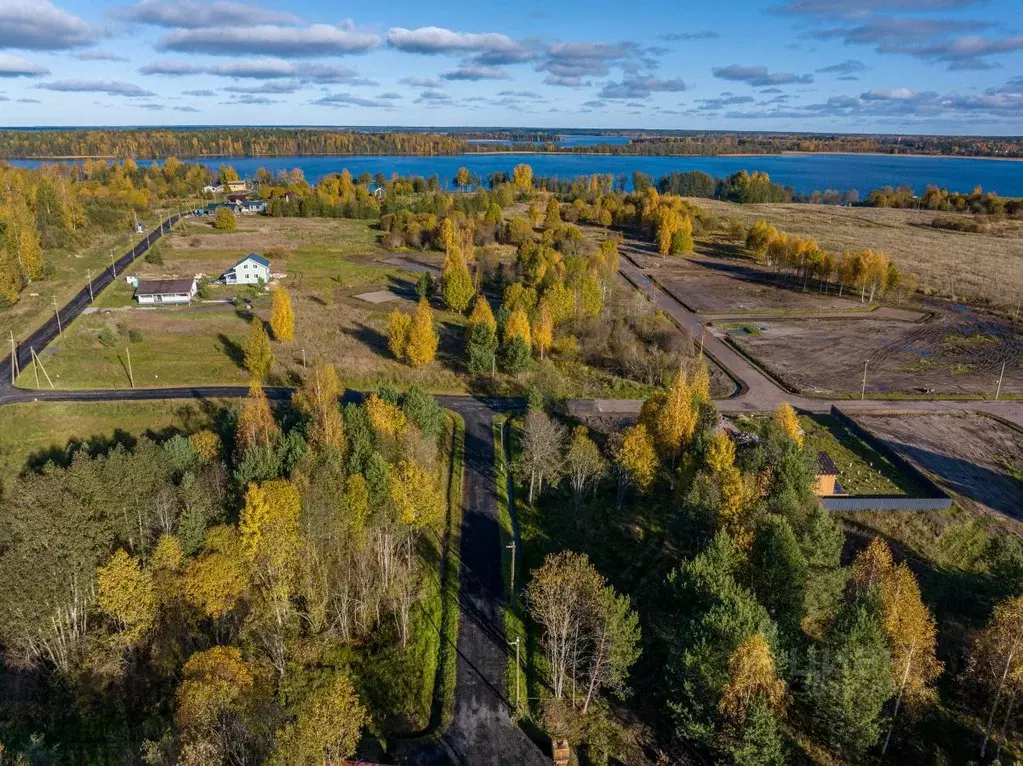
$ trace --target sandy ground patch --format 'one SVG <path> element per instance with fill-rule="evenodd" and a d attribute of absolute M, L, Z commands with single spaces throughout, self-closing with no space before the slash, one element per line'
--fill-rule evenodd
<path fill-rule="evenodd" d="M 977 415 L 928 414 L 907 416 L 857 416 L 857 421 L 914 464 L 935 476 L 946 488 L 962 498 L 962 502 L 982 511 L 993 511 L 1023 520 L 1023 484 L 1009 474 L 1008 465 L 1015 465 L 1017 471 L 1023 470 L 1023 434 L 990 418 Z"/>
<path fill-rule="evenodd" d="M 888 320 L 863 319 L 812 321 L 758 319 L 759 334 L 732 336 L 735 343 L 795 389 L 810 394 L 859 395 L 865 362 L 867 366 L 866 395 L 897 393 L 974 394 L 994 396 L 1003 361 L 1005 366 L 1002 394 L 1023 394 L 1023 336 L 1013 324 L 967 311 L 945 313 L 926 323 L 910 324 Z"/>

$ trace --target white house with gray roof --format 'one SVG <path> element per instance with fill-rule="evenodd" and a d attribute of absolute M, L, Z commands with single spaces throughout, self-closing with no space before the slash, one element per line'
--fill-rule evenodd
<path fill-rule="evenodd" d="M 261 279 L 264 284 L 270 283 L 270 261 L 262 256 L 251 252 L 249 255 L 239 261 L 222 276 L 222 281 L 228 285 L 239 285 L 258 284 Z"/>

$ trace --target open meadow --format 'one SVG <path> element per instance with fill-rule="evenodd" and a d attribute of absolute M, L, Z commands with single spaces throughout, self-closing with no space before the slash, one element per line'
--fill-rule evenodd
<path fill-rule="evenodd" d="M 933 228 L 930 223 L 940 214 L 930 211 L 878 208 L 844 207 L 791 203 L 745 205 L 703 198 L 691 198 L 692 202 L 720 219 L 737 218 L 748 228 L 757 219 L 766 219 L 779 230 L 787 233 L 814 237 L 822 247 L 838 253 L 870 248 L 888 253 L 901 269 L 915 273 L 923 291 L 949 300 L 988 306 L 1012 314 L 1023 292 L 1023 221 L 1005 221 L 995 224 L 989 233 L 967 233 Z M 697 239 L 696 252 L 703 255 L 731 255 L 736 253 L 736 245 L 719 236 L 709 236 Z"/>
<path fill-rule="evenodd" d="M 404 389 L 415 384 L 438 393 L 466 393 L 480 385 L 466 376 L 463 349 L 465 315 L 445 310 L 438 300 L 433 302 L 435 326 L 441 339 L 436 363 L 418 370 L 396 360 L 387 349 L 387 320 L 394 308 L 411 313 L 417 300 L 416 281 L 424 270 L 438 276 L 444 255 L 430 251 L 391 251 L 378 244 L 378 231 L 370 221 L 345 219 L 270 218 L 242 215 L 236 231 L 218 231 L 201 221 L 187 221 L 157 246 L 155 262 L 140 261 L 125 275 L 148 279 L 205 275 L 215 279 L 247 253 L 282 248 L 289 256 L 271 263 L 271 272 L 284 275 L 273 281 L 289 290 L 295 314 L 295 340 L 288 344 L 274 343 L 275 361 L 267 382 L 291 386 L 300 380 L 304 366 L 319 358 L 335 363 L 345 387 L 364 389 L 393 384 Z M 40 356 L 56 388 L 128 388 L 133 375 L 136 387 L 247 383 L 243 347 L 253 315 L 269 321 L 270 298 L 249 286 L 210 285 L 211 298 L 188 306 L 138 307 L 133 299 L 133 286 L 120 278 Z M 566 358 L 557 362 L 560 395 L 629 397 L 645 395 L 651 387 Z M 501 374 L 486 384 L 488 391 L 519 394 L 529 380 Z M 49 386 L 44 374 L 30 367 L 23 370 L 18 384 L 28 388 Z M 714 375 L 715 390 L 731 390 L 723 374 Z M 115 340 L 104 345 L 99 337 L 108 328 Z M 375 294 L 376 303 L 357 296 Z"/>

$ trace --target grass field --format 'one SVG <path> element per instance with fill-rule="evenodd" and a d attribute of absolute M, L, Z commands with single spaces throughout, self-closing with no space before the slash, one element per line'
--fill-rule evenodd
<path fill-rule="evenodd" d="M 177 399 L 176 401 L 51 403 L 41 402 L 11 404 L 0 408 L 0 484 L 6 484 L 28 464 L 38 468 L 50 457 L 63 456 L 70 442 L 99 447 L 115 442 L 129 443 L 142 435 L 165 436 L 173 432 L 190 433 L 208 426 L 222 408 L 233 405 L 227 400 L 206 400 L 199 402 Z"/>
<path fill-rule="evenodd" d="M 16 340 L 23 340 L 52 316 L 54 299 L 58 306 L 62 306 L 88 284 L 88 274 L 95 278 L 105 269 L 109 268 L 113 258 L 119 258 L 144 236 L 126 232 L 96 235 L 84 248 L 73 250 L 52 250 L 45 253 L 44 258 L 54 266 L 55 272 L 51 278 L 34 282 L 23 290 L 17 303 L 6 309 L 0 310 L 0 325 L 3 329 L 4 345 L 0 346 L 0 356 L 5 356 L 9 350 L 8 329 L 12 330 Z M 169 215 L 169 211 L 155 210 L 140 220 L 148 233 Z"/>
<path fill-rule="evenodd" d="M 935 229 L 930 226 L 937 212 L 872 208 L 849 208 L 804 204 L 757 204 L 745 205 L 695 197 L 692 202 L 721 218 L 738 217 L 747 227 L 755 220 L 765 218 L 780 230 L 794 234 L 814 236 L 824 248 L 840 253 L 846 250 L 878 249 L 888 253 L 901 268 L 917 275 L 922 289 L 942 297 L 982 305 L 988 304 L 1012 313 L 1023 290 L 1023 222 L 1007 221 L 996 225 L 990 233 L 977 234 Z M 717 236 L 697 238 L 696 253 L 708 255 L 735 255 L 740 250 L 736 245 Z"/>
<path fill-rule="evenodd" d="M 334 362 L 345 386 L 362 390 L 389 384 L 403 389 L 415 384 L 437 393 L 465 393 L 478 387 L 464 372 L 463 345 L 465 317 L 434 304 L 434 322 L 441 340 L 436 363 L 417 371 L 393 358 L 386 346 L 387 317 L 394 308 L 409 312 L 414 308 L 417 274 L 392 261 L 403 256 L 439 269 L 443 256 L 437 252 L 394 253 L 379 246 L 372 222 L 346 219 L 274 219 L 246 215 L 234 232 L 219 232 L 198 221 L 186 222 L 159 247 L 162 265 L 139 261 L 129 273 L 140 278 L 205 275 L 216 277 L 250 251 L 263 252 L 274 244 L 286 247 L 292 255 L 271 265 L 272 271 L 287 274 L 279 282 L 290 291 L 296 318 L 293 344 L 274 343 L 275 363 L 268 382 L 289 385 L 300 380 L 304 363 L 319 358 Z M 95 310 L 77 319 L 41 358 L 56 388 L 125 388 L 130 386 L 128 355 L 136 387 L 199 384 L 244 384 L 248 377 L 243 367 L 243 347 L 253 313 L 265 322 L 269 319 L 269 297 L 251 298 L 251 313 L 245 304 L 253 290 L 235 286 L 213 286 L 213 301 L 178 307 L 140 308 L 132 301 L 133 287 L 120 279 L 98 298 Z M 590 367 L 567 362 L 557 364 L 564 395 L 628 397 L 649 394 L 650 388 Z M 530 376 L 499 376 L 487 385 L 487 392 L 518 395 L 529 384 Z M 49 386 L 44 375 L 29 367 L 22 374 L 18 384 L 26 388 Z M 378 304 L 367 303 L 355 296 L 382 290 L 391 291 L 396 300 Z M 98 339 L 105 326 L 118 336 L 112 346 L 103 346 Z M 140 332 L 143 340 L 131 343 L 129 330 Z M 236 306 L 222 301 L 235 298 L 245 299 Z"/>

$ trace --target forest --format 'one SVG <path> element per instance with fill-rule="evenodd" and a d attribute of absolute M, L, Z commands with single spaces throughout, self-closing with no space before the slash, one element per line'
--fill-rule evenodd
<path fill-rule="evenodd" d="M 914 154 L 987 157 L 1023 157 L 1023 140 L 1011 137 L 966 137 L 714 132 L 597 131 L 601 135 L 630 137 L 630 141 L 584 145 L 560 145 L 557 131 L 501 130 L 453 130 L 444 132 L 331 130 L 323 128 L 187 128 L 183 129 L 106 129 L 0 130 L 0 158 L 26 158 L 130 157 L 136 159 L 161 159 L 172 156 L 192 158 L 200 157 L 322 155 L 448 155 L 478 152 L 555 152 L 627 155 L 704 156 L 736 154 L 775 154 L 787 152 Z"/>
<path fill-rule="evenodd" d="M 4 519 L 0 529 L 0 632 L 4 661 L 0 676 L 0 760 L 21 763 L 110 763 L 185 764 L 242 763 L 335 764 L 351 756 L 365 732 L 385 747 L 426 727 L 435 697 L 450 696 L 452 667 L 441 643 L 441 551 L 449 520 L 449 490 L 460 499 L 461 481 L 448 485 L 451 467 L 462 465 L 457 422 L 421 391 L 379 391 L 360 404 L 341 404 L 337 373 L 329 364 L 315 364 L 289 407 L 272 408 L 258 382 L 238 407 L 212 411 L 210 425 L 196 430 L 76 444 L 41 459 L 17 479 L 3 499 Z"/>
<path fill-rule="evenodd" d="M 737 442 L 722 431 L 700 367 L 690 367 L 644 405 L 637 424 L 593 430 L 548 413 L 538 404 L 513 421 L 511 440 L 517 511 L 524 549 L 524 629 L 511 628 L 528 646 L 525 675 L 529 698 L 520 714 L 579 745 L 582 763 L 635 759 L 636 740 L 658 742 L 667 761 L 747 764 L 860 763 L 886 758 L 899 763 L 991 761 L 1018 752 L 1023 630 L 1023 545 L 1016 537 L 997 538 L 983 553 L 986 575 L 970 587 L 979 619 L 968 640 L 943 634 L 922 592 L 913 561 L 900 560 L 882 538 L 853 539 L 840 521 L 819 507 L 813 489 L 817 466 L 792 408 L 783 404 L 771 417 L 738 421 L 747 436 Z"/>

